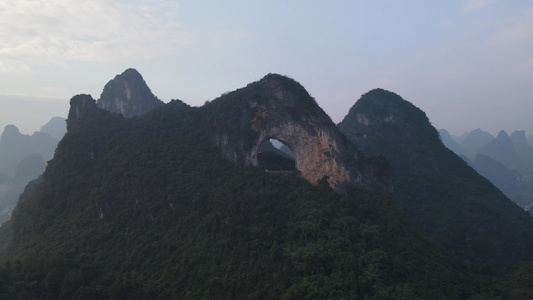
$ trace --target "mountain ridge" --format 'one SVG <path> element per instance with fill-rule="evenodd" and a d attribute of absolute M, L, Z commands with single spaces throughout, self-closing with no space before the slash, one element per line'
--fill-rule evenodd
<path fill-rule="evenodd" d="M 213 125 L 209 130 L 213 142 L 220 147 L 224 156 L 242 165 L 258 165 L 256 156 L 259 146 L 263 141 L 273 138 L 282 142 L 290 148 L 295 158 L 295 166 L 302 176 L 314 184 L 325 177 L 334 189 L 341 191 L 351 186 L 372 190 L 388 192 L 386 173 L 359 153 L 356 147 L 343 136 L 329 117 L 301 85 L 292 79 L 276 74 L 268 74 L 259 81 L 249 84 L 244 88 L 226 94 L 206 104 L 203 108 L 208 119 L 206 123 Z"/>
<path fill-rule="evenodd" d="M 22 267 L 12 270 L 7 263 L 0 267 L 0 271 L 10 275 L 0 282 L 0 293 L 7 291 L 29 298 L 114 298 L 268 298 L 275 299 L 387 297 L 400 295 L 406 298 L 457 297 L 474 293 L 477 288 L 471 274 L 464 272 L 448 255 L 416 233 L 396 212 L 389 195 L 362 191 L 352 188 L 342 194 L 334 192 L 325 178 L 313 184 L 296 173 L 279 174 L 266 172 L 257 166 L 243 166 L 227 159 L 212 139 L 211 127 L 204 121 L 212 117 L 218 122 L 217 100 L 202 108 L 189 107 L 178 101 L 173 101 L 140 117 L 128 118 L 100 109 L 90 95 L 76 95 L 71 100 L 67 133 L 59 144 L 55 156 L 38 182 L 28 186 L 15 211 L 12 220 L 0 229 L 0 241 L 9 240 L 1 259 L 19 259 Z"/>
<path fill-rule="evenodd" d="M 253 299 L 362 299 L 366 298 L 441 299 L 491 298 L 503 296 L 498 263 L 508 267 L 530 255 L 529 233 L 519 226 L 523 216 L 509 209 L 509 201 L 500 201 L 498 191 L 490 187 L 474 193 L 468 186 L 488 187 L 463 161 L 444 150 L 436 129 L 431 126 L 425 113 L 397 95 L 381 89 L 368 92 L 373 100 L 350 108 L 355 124 L 384 131 L 346 130 L 358 139 L 358 144 L 349 141 L 303 88 L 295 80 L 271 74 L 258 81 L 198 107 L 190 107 L 177 99 L 132 118 L 99 108 L 92 96 L 82 94 L 72 97 L 66 133 L 42 176 L 27 186 L 10 221 L 0 228 L 0 274 L 5 274 L 0 283 L 0 297 L 108 299 L 114 298 Z M 332 167 L 306 178 L 306 163 L 297 163 L 299 172 L 267 172 L 259 162 L 254 149 L 271 138 L 278 139 L 291 148 L 297 161 L 307 149 Z M 408 222 L 418 211 L 399 210 L 409 199 L 404 195 L 413 195 L 426 212 L 439 211 L 447 216 L 431 215 L 421 221 Z M 461 209 L 456 211 L 434 197 L 434 207 L 423 204 L 435 187 Z M 448 222 L 427 238 L 415 227 L 432 219 Z M 334 176 L 344 165 L 352 177 L 364 176 L 361 181 L 349 181 L 339 189 Z M 389 137 L 382 153 L 370 151 L 382 137 Z M 496 207 L 463 198 L 454 200 L 462 194 L 500 205 Z M 407 177 L 389 177 L 399 170 L 408 170 Z M 482 238 L 498 238 L 499 248 Z M 501 238 L 502 232 L 493 232 L 499 228 L 510 236 Z M 517 244 L 516 235 L 521 235 L 523 244 Z M 385 193 L 393 183 L 394 194 Z M 459 173 L 446 173 L 448 166 Z M 459 212 L 461 219 L 449 218 Z M 439 240 L 445 249 L 432 241 Z"/>
<path fill-rule="evenodd" d="M 147 85 L 142 76 L 136 69 L 129 68 L 108 82 L 104 87 L 100 97 L 97 101 L 97 106 L 111 112 L 120 114 L 127 118 L 142 115 L 157 107 L 165 104 L 155 96 Z"/>
<path fill-rule="evenodd" d="M 353 106 L 346 117 L 338 126 L 365 154 L 381 153 L 390 161 L 393 171 L 394 193 L 403 212 L 420 230 L 443 245 L 468 260 L 481 259 L 496 265 L 528 260 L 533 246 L 533 234 L 529 233 L 533 223 L 531 217 L 512 202 L 487 180 L 466 164 L 466 162 L 443 145 L 436 130 L 431 124 L 423 111 L 394 93 L 381 89 L 377 89 L 364 94 Z M 512 236 L 501 226 L 511 226 L 520 233 Z M 498 240 L 504 244 L 492 243 L 491 239 Z"/>

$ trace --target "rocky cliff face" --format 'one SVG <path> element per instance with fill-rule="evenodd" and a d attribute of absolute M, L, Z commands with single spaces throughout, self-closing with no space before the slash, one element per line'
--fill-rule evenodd
<path fill-rule="evenodd" d="M 73 124 L 80 120 L 84 115 L 93 110 L 98 109 L 95 100 L 89 95 L 85 94 L 81 94 L 75 96 L 71 98 L 70 103 L 70 107 L 67 120 L 67 130 L 70 130 Z"/>
<path fill-rule="evenodd" d="M 266 140 L 273 138 L 282 142 L 290 148 L 294 155 L 296 168 L 304 179 L 314 183 L 326 177 L 330 185 L 337 191 L 342 191 L 349 187 L 353 187 L 390 193 L 389 178 L 386 169 L 377 165 L 359 153 L 353 144 L 342 135 L 326 113 L 322 110 L 304 88 L 294 80 L 271 73 L 259 81 L 250 84 L 246 87 L 227 94 L 198 109 L 206 127 L 206 134 L 211 137 L 211 141 L 219 147 L 224 157 L 244 166 L 259 166 L 257 157 L 259 146 Z M 129 69 L 106 85 L 101 99 L 95 104 L 90 95 L 79 95 L 72 98 L 67 124 L 68 128 L 87 113 L 99 107 L 109 111 L 120 112 L 127 117 L 141 113 L 138 106 L 133 105 L 135 93 L 130 91 L 148 90 L 141 78 L 135 70 Z M 118 97 L 108 97 L 117 93 Z"/>
<path fill-rule="evenodd" d="M 138 71 L 130 68 L 125 71 L 106 84 L 100 97 L 97 102 L 97 106 L 111 112 L 122 114 L 126 118 L 143 115 L 151 110 L 164 104 L 164 103 L 153 94 Z"/>
<path fill-rule="evenodd" d="M 372 164 L 367 162 L 351 143 L 339 132 L 335 125 L 303 87 L 293 80 L 276 74 L 269 74 L 261 80 L 241 89 L 223 96 L 207 105 L 208 114 L 213 117 L 212 139 L 222 150 L 224 156 L 243 165 L 258 165 L 257 154 L 260 145 L 263 141 L 273 138 L 282 142 L 290 148 L 294 155 L 297 169 L 305 179 L 315 184 L 325 176 L 333 188 L 339 191 L 348 186 L 352 186 L 371 190 L 388 191 L 387 178 Z"/>

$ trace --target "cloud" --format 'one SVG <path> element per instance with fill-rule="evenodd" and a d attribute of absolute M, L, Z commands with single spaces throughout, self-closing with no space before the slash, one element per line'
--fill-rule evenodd
<path fill-rule="evenodd" d="M 489 5 L 492 1 L 493 0 L 467 0 L 464 4 L 462 8 L 462 11 L 467 12 L 465 11 L 470 11 L 480 9 L 485 7 Z"/>
<path fill-rule="evenodd" d="M 3 0 L 0 4 L 0 72 L 8 73 L 29 71 L 34 65 L 67 65 L 69 61 L 100 62 L 112 62 L 130 60 L 144 60 L 168 53 L 192 43 L 192 36 L 175 21 L 179 6 L 172 1 L 123 1 L 103 0 L 85 1 L 63 0 Z"/>

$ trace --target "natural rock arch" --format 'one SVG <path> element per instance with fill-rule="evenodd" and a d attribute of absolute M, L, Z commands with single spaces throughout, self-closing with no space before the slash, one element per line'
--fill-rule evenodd
<path fill-rule="evenodd" d="M 294 155 L 288 146 L 284 143 L 276 139 L 267 138 L 262 142 L 260 144 L 257 151 L 256 156 L 259 166 L 263 168 L 267 171 L 277 171 L 292 172 L 296 171 Z"/>
<path fill-rule="evenodd" d="M 383 178 L 379 178 L 377 167 L 366 162 L 351 142 L 346 139 L 327 115 L 300 84 L 284 76 L 269 74 L 261 80 L 250 84 L 246 87 L 226 94 L 206 105 L 207 114 L 215 119 L 211 135 L 214 143 L 220 147 L 224 156 L 242 165 L 258 165 L 257 155 L 260 144 L 267 139 L 276 139 L 287 145 L 293 152 L 297 169 L 302 177 L 315 184 L 326 176 L 331 186 L 338 191 L 343 191 L 348 185 L 371 190 L 388 191 L 389 187 Z"/>

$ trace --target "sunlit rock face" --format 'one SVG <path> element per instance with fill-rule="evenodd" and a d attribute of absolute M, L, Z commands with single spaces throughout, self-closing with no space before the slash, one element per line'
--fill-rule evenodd
<path fill-rule="evenodd" d="M 338 130 L 327 114 L 322 110 L 302 86 L 293 80 L 279 75 L 269 74 L 260 81 L 250 84 L 246 87 L 224 95 L 209 104 L 213 117 L 218 119 L 214 123 L 219 125 L 213 128 L 212 139 L 222 150 L 224 156 L 243 165 L 258 165 L 257 156 L 259 145 L 267 139 L 276 139 L 287 145 L 294 154 L 296 166 L 302 177 L 315 184 L 325 176 L 330 185 L 339 192 L 350 186 L 370 190 L 389 191 L 387 180 L 376 166 L 368 162 Z"/>
<path fill-rule="evenodd" d="M 107 83 L 104 88 L 100 97 L 97 102 L 97 106 L 108 111 L 121 114 L 126 118 L 143 115 L 151 110 L 164 104 L 164 103 L 153 94 L 138 71 L 130 68 Z"/>

